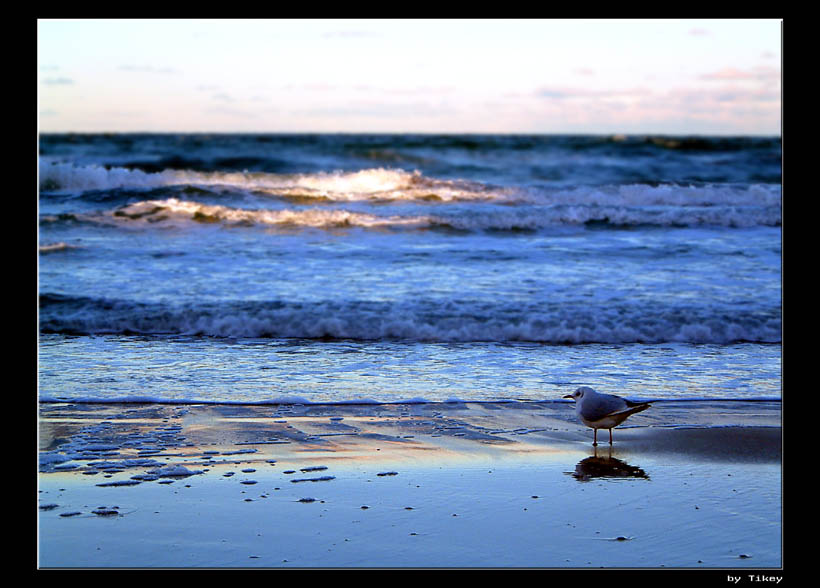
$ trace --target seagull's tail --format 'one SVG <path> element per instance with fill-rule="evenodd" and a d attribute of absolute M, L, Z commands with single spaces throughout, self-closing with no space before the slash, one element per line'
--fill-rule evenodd
<path fill-rule="evenodd" d="M 630 401 L 625 399 L 627 404 L 627 408 L 614 414 L 628 416 L 645 410 L 651 406 L 651 403 L 645 402 L 638 402 Z"/>

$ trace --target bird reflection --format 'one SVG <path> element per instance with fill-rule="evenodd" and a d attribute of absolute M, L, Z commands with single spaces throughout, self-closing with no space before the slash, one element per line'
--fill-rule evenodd
<path fill-rule="evenodd" d="M 599 456 L 596 448 L 595 454 L 580 461 L 576 466 L 574 472 L 565 472 L 581 482 L 586 482 L 596 478 L 614 478 L 618 479 L 629 478 L 636 478 L 649 479 L 648 474 L 642 469 L 636 466 L 632 466 L 624 461 L 611 456 L 611 449 L 607 456 Z"/>

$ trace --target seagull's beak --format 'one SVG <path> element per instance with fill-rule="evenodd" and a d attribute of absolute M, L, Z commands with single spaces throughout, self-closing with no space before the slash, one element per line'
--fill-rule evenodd
<path fill-rule="evenodd" d="M 573 396 L 571 395 L 564 395 L 563 398 L 573 399 Z"/>

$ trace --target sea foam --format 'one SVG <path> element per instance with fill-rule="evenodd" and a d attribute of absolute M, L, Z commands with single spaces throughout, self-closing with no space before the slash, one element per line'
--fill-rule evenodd
<path fill-rule="evenodd" d="M 483 184 L 465 181 L 435 180 L 425 177 L 418 171 L 376 168 L 352 172 L 337 171 L 308 174 L 277 174 L 258 172 L 201 172 L 186 170 L 167 170 L 151 173 L 133 169 L 92 165 L 83 166 L 64 162 L 48 162 L 40 160 L 39 185 L 41 191 L 60 192 L 81 192 L 94 190 L 133 189 L 151 189 L 166 186 L 186 185 L 227 188 L 288 197 L 311 198 L 344 201 L 366 199 L 427 199 L 452 200 L 503 197 L 505 191 L 494 192 Z"/>
<path fill-rule="evenodd" d="M 781 186 L 773 184 L 758 184 L 744 185 L 724 184 L 682 185 L 671 183 L 655 185 L 637 183 L 592 186 L 556 187 L 533 185 L 515 188 L 495 186 L 477 181 L 441 179 L 427 176 L 416 170 L 374 168 L 350 172 L 340 171 L 299 174 L 279 174 L 259 172 L 246 172 L 171 170 L 149 173 L 136 169 L 41 161 L 39 171 L 39 186 L 41 191 L 72 192 L 121 189 L 147 189 L 183 185 L 228 188 L 288 197 L 312 198 L 336 201 L 377 200 L 410 200 L 433 201 L 486 200 L 509 203 L 524 202 L 549 205 L 554 204 L 600 206 L 768 206 L 779 207 L 781 203 Z"/>
<path fill-rule="evenodd" d="M 226 201 L 218 204 L 173 196 L 130 202 L 114 210 L 80 211 L 42 218 L 43 222 L 71 220 L 127 226 L 147 226 L 154 223 L 219 223 L 233 225 L 384 228 L 441 228 L 461 230 L 536 230 L 553 226 L 603 223 L 618 226 L 718 226 L 731 227 L 780 226 L 782 213 L 781 188 L 777 185 L 651 185 L 639 184 L 553 188 L 538 186 L 500 188 L 476 181 L 432 179 L 417 171 L 377 168 L 351 172 L 322 172 L 310 174 L 287 174 L 166 170 L 154 173 L 115 167 L 81 166 L 65 163 L 40 164 L 40 190 L 47 193 L 129 190 L 153 190 L 183 186 L 212 190 L 228 190 L 235 198 L 210 193 Z M 333 205 L 349 203 L 374 204 L 393 201 L 416 203 L 411 210 L 373 206 L 366 209 L 341 209 Z M 272 202 L 293 201 L 301 206 L 284 208 Z M 457 204 L 469 201 L 480 205 L 466 211 Z"/>
<path fill-rule="evenodd" d="M 438 341 L 448 342 L 517 341 L 569 344 L 590 343 L 656 343 L 660 342 L 727 343 L 740 341 L 781 342 L 781 322 L 776 309 L 752 311 L 718 305 L 698 307 L 665 307 L 649 308 L 628 302 L 613 304 L 511 306 L 500 302 L 492 306 L 467 301 L 442 308 L 427 300 L 409 301 L 400 305 L 353 301 L 306 304 L 277 301 L 227 302 L 217 305 L 191 303 L 172 307 L 154 304 L 42 294 L 40 300 L 40 328 L 43 333 L 182 335 L 243 338 L 269 338 Z"/>

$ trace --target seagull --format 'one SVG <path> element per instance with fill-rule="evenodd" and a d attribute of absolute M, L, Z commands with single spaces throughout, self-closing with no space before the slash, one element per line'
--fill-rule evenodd
<path fill-rule="evenodd" d="M 581 422 L 594 430 L 594 439 L 593 446 L 597 446 L 597 429 L 609 429 L 610 438 L 609 442 L 612 446 L 612 428 L 622 423 L 627 417 L 650 407 L 650 403 L 633 402 L 615 395 L 599 393 L 586 386 L 581 386 L 574 393 L 563 397 L 575 400 L 575 406 L 576 414 Z"/>

